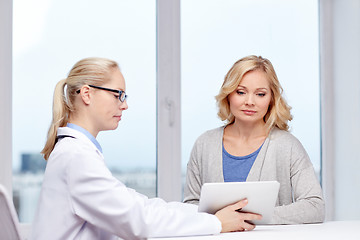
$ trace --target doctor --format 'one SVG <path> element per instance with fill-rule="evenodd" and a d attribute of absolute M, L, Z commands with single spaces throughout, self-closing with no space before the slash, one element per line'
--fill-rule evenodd
<path fill-rule="evenodd" d="M 254 214 L 245 214 L 234 211 L 248 204 L 246 200 L 242 200 L 219 211 L 214 215 L 197 212 L 197 206 L 175 202 L 169 203 L 157 198 L 149 199 L 133 190 L 128 188 L 114 177 L 105 165 L 101 147 L 95 138 L 100 131 L 116 129 L 122 117 L 122 112 L 128 108 L 125 90 L 125 81 L 116 62 L 101 58 L 87 58 L 76 63 L 66 79 L 60 81 L 56 86 L 54 94 L 52 123 L 49 129 L 46 143 L 42 153 L 47 162 L 39 203 L 33 226 L 32 239 L 36 240 L 77 239 L 95 240 L 102 239 L 141 239 L 149 237 L 180 236 L 210 234 L 216 234 L 222 232 L 251 230 L 255 227 L 246 221 L 260 219 L 261 216 Z"/>

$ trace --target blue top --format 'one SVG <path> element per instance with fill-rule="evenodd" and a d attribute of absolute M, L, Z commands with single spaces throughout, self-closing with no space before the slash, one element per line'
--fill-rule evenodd
<path fill-rule="evenodd" d="M 98 141 L 96 139 L 93 135 L 83 128 L 75 124 L 69 123 L 67 123 L 67 127 L 68 127 L 83 133 L 84 134 L 90 139 L 101 153 L 102 153 L 102 148 Z"/>
<path fill-rule="evenodd" d="M 223 150 L 222 156 L 223 160 L 223 169 L 224 181 L 227 182 L 245 182 L 247 178 L 251 168 L 254 162 L 257 157 L 260 150 L 262 146 L 254 152 L 246 156 L 234 156 L 228 153 L 224 147 L 224 143 L 222 148 Z"/>

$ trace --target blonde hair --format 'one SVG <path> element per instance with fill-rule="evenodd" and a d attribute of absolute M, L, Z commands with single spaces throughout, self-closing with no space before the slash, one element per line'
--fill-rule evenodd
<path fill-rule="evenodd" d="M 252 55 L 243 58 L 234 63 L 234 64 L 226 75 L 223 83 L 218 95 L 215 97 L 219 108 L 218 115 L 222 121 L 226 121 L 226 124 L 232 124 L 235 120 L 235 116 L 231 113 L 228 99 L 228 95 L 237 89 L 237 88 L 245 74 L 251 71 L 258 70 L 262 70 L 267 75 L 270 87 L 272 97 L 268 110 L 264 117 L 265 126 L 266 126 L 268 130 L 275 126 L 282 130 L 288 131 L 289 127 L 287 122 L 292 120 L 292 116 L 290 112 L 291 108 L 282 96 L 283 91 L 274 69 L 271 63 L 268 59 Z"/>
<path fill-rule="evenodd" d="M 59 127 L 63 127 L 67 125 L 71 112 L 76 110 L 74 103 L 78 90 L 85 85 L 102 85 L 109 81 L 110 75 L 115 68 L 119 68 L 117 62 L 103 58 L 86 58 L 77 62 L 70 71 L 67 78 L 59 81 L 55 88 L 53 100 L 53 112 L 52 121 L 48 131 L 47 140 L 43 149 L 41 152 L 44 156 L 44 159 L 47 160 L 53 150 L 57 140 L 57 130 Z"/>

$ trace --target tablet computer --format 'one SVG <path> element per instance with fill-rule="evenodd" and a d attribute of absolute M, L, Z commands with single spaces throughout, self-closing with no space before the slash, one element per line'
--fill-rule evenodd
<path fill-rule="evenodd" d="M 228 182 L 206 183 L 202 186 L 198 211 L 201 212 L 205 212 L 213 214 L 226 206 L 233 204 L 242 199 L 247 198 L 249 203 L 245 207 L 240 210 L 243 212 L 250 212 L 263 215 L 261 220 L 255 220 L 251 223 L 258 224 L 265 224 L 269 223 L 272 217 L 278 195 L 280 184 L 276 181 L 259 181 L 257 182 Z"/>

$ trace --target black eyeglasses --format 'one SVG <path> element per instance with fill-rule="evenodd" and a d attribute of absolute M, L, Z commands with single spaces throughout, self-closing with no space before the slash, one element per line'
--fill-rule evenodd
<path fill-rule="evenodd" d="M 118 99 L 122 102 L 124 102 L 128 96 L 129 95 L 126 95 L 125 91 L 113 89 L 101 87 L 100 86 L 88 85 L 90 87 L 102 90 L 104 90 L 112 92 L 119 94 Z M 80 90 L 75 91 L 78 93 L 80 93 Z"/>

